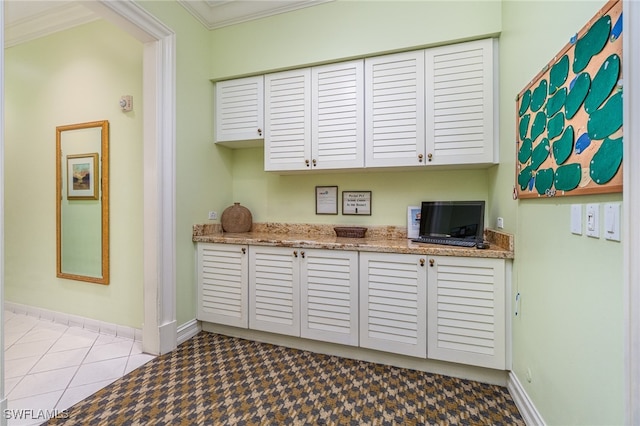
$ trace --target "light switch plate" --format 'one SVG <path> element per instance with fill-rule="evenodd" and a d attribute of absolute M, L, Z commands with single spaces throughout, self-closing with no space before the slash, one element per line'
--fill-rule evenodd
<path fill-rule="evenodd" d="M 582 204 L 572 204 L 571 207 L 571 234 L 582 235 Z"/>
<path fill-rule="evenodd" d="M 599 204 L 586 204 L 585 227 L 585 235 L 595 238 L 600 238 L 599 213 Z"/>
<path fill-rule="evenodd" d="M 604 205 L 604 235 L 605 239 L 613 241 L 620 241 L 620 203 L 609 203 Z"/>

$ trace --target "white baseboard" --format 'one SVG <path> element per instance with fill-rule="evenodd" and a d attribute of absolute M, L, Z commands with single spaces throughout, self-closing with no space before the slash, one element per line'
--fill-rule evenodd
<path fill-rule="evenodd" d="M 177 332 L 177 344 L 179 345 L 184 342 L 197 335 L 202 329 L 199 322 L 195 319 L 194 319 L 178 327 Z"/>
<path fill-rule="evenodd" d="M 31 316 L 43 320 L 74 327 L 84 328 L 102 334 L 120 337 L 138 341 L 142 341 L 142 330 L 131 327 L 119 325 L 84 317 L 45 309 L 32 306 L 5 301 L 4 306 L 5 311 Z"/>
<path fill-rule="evenodd" d="M 544 420 L 529 397 L 521 383 L 513 372 L 509 372 L 507 387 L 514 401 L 514 402 L 525 422 L 529 426 L 547 426 Z"/>

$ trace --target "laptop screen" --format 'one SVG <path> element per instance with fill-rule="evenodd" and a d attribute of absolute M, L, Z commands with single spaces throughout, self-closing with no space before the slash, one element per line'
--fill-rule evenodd
<path fill-rule="evenodd" d="M 420 237 L 432 237 L 453 238 L 472 239 L 478 241 L 483 241 L 484 225 L 484 213 L 485 201 L 424 201 L 421 206 L 420 231 Z"/>

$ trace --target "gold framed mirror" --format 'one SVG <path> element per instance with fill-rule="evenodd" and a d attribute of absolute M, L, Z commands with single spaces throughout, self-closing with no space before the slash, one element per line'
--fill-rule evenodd
<path fill-rule="evenodd" d="M 109 284 L 109 123 L 105 120 L 56 127 L 56 213 L 57 277 L 101 284 Z"/>

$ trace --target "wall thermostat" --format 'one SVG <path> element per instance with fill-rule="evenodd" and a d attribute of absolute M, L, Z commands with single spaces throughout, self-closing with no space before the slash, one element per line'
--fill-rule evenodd
<path fill-rule="evenodd" d="M 130 95 L 125 95 L 120 98 L 119 104 L 122 110 L 122 111 L 127 112 L 132 111 L 133 108 L 132 103 L 132 96 Z"/>

